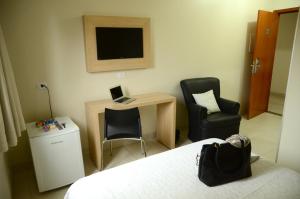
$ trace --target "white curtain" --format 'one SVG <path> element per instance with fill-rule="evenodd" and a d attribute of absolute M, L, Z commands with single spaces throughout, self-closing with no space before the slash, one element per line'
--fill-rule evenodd
<path fill-rule="evenodd" d="M 4 37 L 1 26 L 0 24 L 0 152 L 6 152 L 10 146 L 17 146 L 17 137 L 21 136 L 21 132 L 25 130 L 25 124 L 21 108 L 18 94 L 17 90 L 14 76 L 10 60 L 8 54 Z"/>

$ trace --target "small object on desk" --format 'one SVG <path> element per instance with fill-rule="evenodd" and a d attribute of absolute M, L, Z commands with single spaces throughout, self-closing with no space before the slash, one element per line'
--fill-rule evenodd
<path fill-rule="evenodd" d="M 53 119 L 47 119 L 46 121 L 45 119 L 45 124 L 50 125 L 48 124 L 52 124 L 56 121 Z"/>
<path fill-rule="evenodd" d="M 122 89 L 120 85 L 115 87 L 114 87 L 110 89 L 111 95 L 114 102 L 119 103 L 128 104 L 136 99 L 132 98 L 131 98 L 124 95 Z"/>
<path fill-rule="evenodd" d="M 56 120 L 54 123 L 56 127 L 60 130 L 64 129 L 63 128 Z"/>
<path fill-rule="evenodd" d="M 35 126 L 36 124 L 36 127 L 43 127 L 44 126 L 44 122 L 43 121 L 40 121 L 36 122 Z"/>
<path fill-rule="evenodd" d="M 54 124 L 50 124 L 46 126 L 49 126 L 50 129 L 55 129 L 56 127 L 56 125 Z"/>
<path fill-rule="evenodd" d="M 41 120 L 35 123 L 35 126 L 38 128 L 42 128 L 44 132 L 48 132 L 51 129 L 59 128 L 57 129 L 62 130 L 63 128 L 58 122 L 57 120 L 53 119 L 48 119 L 46 120 Z M 65 126 L 64 127 L 65 129 Z"/>
<path fill-rule="evenodd" d="M 45 119 L 47 120 L 42 120 L 38 121 L 35 123 L 36 127 L 42 127 L 46 125 L 53 124 L 55 120 L 53 119 Z"/>
<path fill-rule="evenodd" d="M 44 132 L 48 132 L 50 128 L 48 127 L 50 126 L 46 125 L 42 127 Z"/>

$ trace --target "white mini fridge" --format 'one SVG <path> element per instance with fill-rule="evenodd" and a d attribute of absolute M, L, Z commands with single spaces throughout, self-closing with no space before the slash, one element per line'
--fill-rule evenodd
<path fill-rule="evenodd" d="M 43 192 L 70 184 L 74 182 L 80 178 L 85 176 L 81 147 L 79 128 L 73 122 L 69 117 L 62 117 L 58 118 L 54 118 L 60 123 L 64 123 L 66 127 L 60 130 L 58 128 L 52 129 L 45 133 L 42 128 L 37 128 L 34 123 L 27 123 L 27 130 L 30 142 L 31 151 L 33 160 L 36 177 L 39 191 Z"/>

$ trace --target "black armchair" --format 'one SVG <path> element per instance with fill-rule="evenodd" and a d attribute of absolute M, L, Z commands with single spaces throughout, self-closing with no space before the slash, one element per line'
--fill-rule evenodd
<path fill-rule="evenodd" d="M 218 138 L 225 139 L 233 134 L 239 134 L 239 129 L 241 117 L 238 113 L 240 107 L 239 103 L 224 99 L 220 97 L 220 84 L 219 79 L 211 77 L 205 78 L 197 78 L 182 80 L 180 83 L 188 112 L 189 125 L 188 136 L 193 142 L 209 138 Z M 213 90 L 216 100 L 221 111 L 215 113 L 207 114 L 207 108 L 196 104 L 192 94 L 199 93 L 203 93 L 208 91 Z"/>

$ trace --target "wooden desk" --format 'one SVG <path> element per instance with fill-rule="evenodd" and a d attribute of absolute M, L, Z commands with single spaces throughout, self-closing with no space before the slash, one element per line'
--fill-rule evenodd
<path fill-rule="evenodd" d="M 111 100 L 102 100 L 86 102 L 85 105 L 86 109 L 87 129 L 89 145 L 90 156 L 92 160 L 95 164 L 98 169 L 101 170 L 102 151 L 101 146 L 104 134 L 102 133 L 104 120 L 103 115 L 105 108 L 118 109 L 126 109 L 136 107 L 141 107 L 153 105 L 157 105 L 157 113 L 156 132 L 156 136 L 157 140 L 166 146 L 171 149 L 175 147 L 175 132 L 176 110 L 176 98 L 170 95 L 162 93 L 152 93 L 150 94 L 146 94 L 134 96 L 131 96 L 136 99 L 136 100 L 128 104 L 119 104 L 115 103 Z"/>

